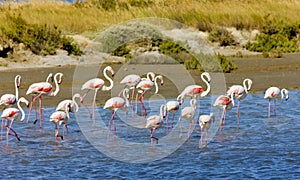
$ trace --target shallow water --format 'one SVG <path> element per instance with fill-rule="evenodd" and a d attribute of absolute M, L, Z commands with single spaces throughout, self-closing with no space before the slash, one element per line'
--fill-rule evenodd
<path fill-rule="evenodd" d="M 42 178 L 49 177 L 54 178 L 58 177 L 81 178 L 142 178 L 147 179 L 158 178 L 199 178 L 203 179 L 214 178 L 254 178 L 261 179 L 282 178 L 295 179 L 300 177 L 300 147 L 299 134 L 300 126 L 298 122 L 300 113 L 299 104 L 300 91 L 290 91 L 290 99 L 286 101 L 277 101 L 277 116 L 267 117 L 267 109 L 268 101 L 263 98 L 263 94 L 249 94 L 246 99 L 241 102 L 240 117 L 240 122 L 238 126 L 235 112 L 235 108 L 227 113 L 226 123 L 222 129 L 222 134 L 218 129 L 218 118 L 214 121 L 209 137 L 213 139 L 205 146 L 199 149 L 199 130 L 198 121 L 189 141 L 185 141 L 188 122 L 183 121 L 183 139 L 179 139 L 178 125 L 176 121 L 172 132 L 167 137 L 165 126 L 156 131 L 155 135 L 160 138 L 158 144 L 150 145 L 149 130 L 143 128 L 146 120 L 138 116 L 132 116 L 130 108 L 128 116 L 122 110 L 116 115 L 117 133 L 117 138 L 114 138 L 111 130 L 110 138 L 107 138 L 106 125 L 110 118 L 111 111 L 97 107 L 96 121 L 90 120 L 85 108 L 81 107 L 76 116 L 71 114 L 68 134 L 64 136 L 64 140 L 56 141 L 54 135 L 55 126 L 49 122 L 49 116 L 54 111 L 54 107 L 44 109 L 45 121 L 41 130 L 37 124 L 33 126 L 32 119 L 29 124 L 15 122 L 12 127 L 20 134 L 21 142 L 10 135 L 7 146 L 5 137 L 0 143 L 0 157 L 1 165 L 0 170 L 2 177 L 13 178 Z M 208 97 L 199 100 L 200 114 L 208 114 L 212 109 L 218 117 L 218 111 L 209 107 L 215 97 Z M 159 105 L 164 101 L 156 100 L 146 101 L 146 106 L 150 115 L 159 114 Z M 178 113 L 174 119 L 178 119 Z M 187 100 L 184 105 L 188 105 Z M 25 109 L 26 114 L 29 109 Z"/>

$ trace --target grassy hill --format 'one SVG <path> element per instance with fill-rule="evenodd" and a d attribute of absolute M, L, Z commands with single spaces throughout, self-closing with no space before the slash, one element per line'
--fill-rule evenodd
<path fill-rule="evenodd" d="M 296 0 L 86 0 L 82 3 L 76 3 L 72 4 L 47 0 L 30 0 L 29 3 L 4 3 L 0 8 L 0 27 L 10 24 L 6 19 L 6 14 L 9 13 L 21 14 L 24 19 L 29 23 L 46 24 L 54 25 L 61 29 L 66 33 L 84 33 L 84 32 L 101 30 L 111 25 L 135 18 L 150 17 L 156 17 L 167 18 L 181 22 L 185 24 L 199 29 L 204 31 L 213 29 L 216 26 L 235 27 L 239 29 L 243 28 L 248 29 L 261 28 L 268 20 L 282 20 L 288 24 L 300 23 L 300 1 Z"/>

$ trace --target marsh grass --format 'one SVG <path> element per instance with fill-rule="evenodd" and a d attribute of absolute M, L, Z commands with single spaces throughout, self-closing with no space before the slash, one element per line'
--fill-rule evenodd
<path fill-rule="evenodd" d="M 282 19 L 288 24 L 299 22 L 300 16 L 300 1 L 294 0 L 257 0 L 239 1 L 225 0 L 221 1 L 215 0 L 127 0 L 87 0 L 82 3 L 71 4 L 60 2 L 40 0 L 30 0 L 30 3 L 4 3 L 0 8 L 0 26 L 4 26 L 9 23 L 5 20 L 5 15 L 9 12 L 20 13 L 24 19 L 30 23 L 45 24 L 51 24 L 57 26 L 66 33 L 75 33 L 92 32 L 103 29 L 113 24 L 117 24 L 129 20 L 136 18 L 152 17 L 167 18 L 172 19 L 202 30 L 211 30 L 214 26 L 224 27 L 232 27 L 250 29 L 258 28 L 262 27 L 265 22 L 266 17 L 272 17 L 275 19 Z M 112 2 L 114 4 L 104 4 Z"/>

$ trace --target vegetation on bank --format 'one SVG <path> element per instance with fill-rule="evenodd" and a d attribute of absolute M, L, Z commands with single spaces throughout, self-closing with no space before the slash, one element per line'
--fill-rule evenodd
<path fill-rule="evenodd" d="M 239 45 L 225 27 L 234 27 L 239 30 L 245 29 L 247 30 L 258 29 L 261 33 L 256 37 L 255 41 L 249 41 L 245 46 L 248 50 L 262 52 L 265 57 L 274 56 L 279 57 L 285 52 L 299 52 L 300 13 L 299 9 L 300 5 L 300 1 L 294 0 L 251 0 L 247 1 L 217 0 L 184 0 L 180 1 L 176 0 L 85 0 L 82 2 L 78 1 L 72 4 L 47 0 L 30 0 L 30 3 L 13 3 L 8 0 L 0 8 L 0 43 L 4 44 L 11 41 L 23 44 L 34 53 L 43 55 L 54 54 L 56 49 L 62 49 L 67 50 L 69 54 L 80 55 L 82 52 L 77 44 L 74 43 L 72 38 L 64 35 L 73 34 L 83 34 L 91 37 L 98 32 L 103 30 L 113 25 L 129 20 L 138 18 L 153 17 L 165 18 L 174 20 L 195 28 L 199 30 L 209 32 L 209 40 L 223 46 L 234 46 Z M 137 41 L 122 43 L 113 41 L 109 38 L 103 37 L 103 41 L 110 46 L 102 47 L 104 52 L 109 52 L 114 55 L 126 57 L 128 59 L 133 57 L 133 53 L 132 47 L 136 47 L 140 49 L 150 49 L 150 51 L 158 51 L 163 54 L 170 56 L 179 62 L 185 64 L 188 69 L 201 68 L 195 59 L 189 56 L 186 49 L 179 42 L 175 42 L 169 39 L 165 40 L 160 33 L 152 30 L 144 32 L 155 33 L 148 37 L 139 38 Z M 228 72 L 236 68 L 228 58 L 218 55 L 218 59 L 222 63 L 223 71 Z M 121 32 L 123 40 L 136 34 Z M 0 56 L 4 57 L 6 51 L 14 51 L 10 47 L 0 52 Z M 142 31 L 147 30 L 147 28 L 142 28 Z"/>

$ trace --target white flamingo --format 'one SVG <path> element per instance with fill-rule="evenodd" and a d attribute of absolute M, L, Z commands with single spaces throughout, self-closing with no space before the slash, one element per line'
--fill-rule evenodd
<path fill-rule="evenodd" d="M 226 117 L 226 112 L 227 110 L 231 110 L 234 106 L 234 101 L 233 96 L 234 98 L 234 92 L 232 92 L 230 96 L 226 95 L 221 95 L 216 99 L 214 105 L 212 105 L 218 108 L 223 110 L 221 115 L 220 122 L 220 126 L 221 126 L 225 123 Z"/>
<path fill-rule="evenodd" d="M 126 87 L 123 91 L 123 98 L 119 97 L 113 97 L 106 101 L 105 105 L 104 105 L 103 109 L 110 109 L 112 111 L 112 115 L 108 125 L 108 137 L 110 133 L 110 125 L 113 121 L 114 127 L 114 135 L 116 138 L 116 124 L 114 120 L 114 117 L 118 109 L 123 109 L 125 106 L 127 110 L 127 108 L 130 104 L 129 103 L 128 97 L 129 99 L 129 89 L 127 88 Z"/>
<path fill-rule="evenodd" d="M 19 98 L 19 99 L 17 103 L 17 107 L 19 108 L 15 108 L 13 107 L 7 108 L 3 111 L 1 115 L 2 121 L 2 125 L 1 134 L 2 136 L 2 132 L 4 127 L 4 121 L 3 121 L 5 118 L 7 122 L 7 120 L 11 120 L 11 122 L 9 126 L 8 127 L 7 123 L 6 121 L 7 132 L 7 141 L 9 135 L 13 135 L 14 136 L 20 141 L 20 139 L 17 133 L 12 129 L 12 125 L 14 121 L 18 122 L 22 122 L 24 120 L 25 116 L 24 110 L 22 108 L 20 104 L 21 102 L 26 104 L 28 107 L 29 102 L 23 97 Z M 10 134 L 10 130 L 14 132 L 14 134 Z M 21 117 L 20 119 L 20 115 L 21 113 Z"/>
<path fill-rule="evenodd" d="M 67 124 L 70 118 L 69 113 L 71 106 L 71 102 L 68 102 L 63 105 L 66 107 L 62 108 L 65 110 L 63 111 L 56 111 L 50 115 L 50 122 L 51 122 L 57 125 L 55 133 L 56 141 L 58 140 L 58 137 L 61 137 L 62 141 L 63 140 L 64 132 L 63 130 L 63 134 L 60 136 L 59 135 L 59 130 L 61 125 L 63 124 L 65 126 L 66 130 L 67 133 L 68 131 Z"/>
<path fill-rule="evenodd" d="M 205 128 L 206 132 L 206 140 L 207 142 L 208 132 L 208 131 L 210 127 L 214 120 L 214 114 L 212 113 L 209 114 L 211 115 L 202 115 L 199 117 L 200 133 L 201 139 L 200 137 L 199 143 L 199 147 L 201 147 L 203 142 L 203 131 Z"/>
<path fill-rule="evenodd" d="M 157 144 L 158 142 L 158 138 L 156 137 L 154 137 L 154 131 L 162 126 L 163 122 L 164 122 L 164 118 L 166 114 L 166 107 L 165 105 L 161 105 L 160 108 L 160 115 L 153 115 L 147 118 L 146 125 L 145 127 L 151 130 L 150 139 L 151 137 L 151 144 L 153 144 L 153 139 L 157 140 L 156 141 Z"/>
<path fill-rule="evenodd" d="M 115 73 L 111 66 L 108 66 L 104 68 L 103 73 L 104 77 L 109 81 L 110 85 L 108 86 L 104 85 L 104 80 L 99 78 L 94 78 L 89 80 L 82 85 L 81 90 L 83 90 L 87 89 L 86 93 L 82 96 L 81 103 L 86 107 L 90 114 L 90 118 L 92 119 L 94 114 L 94 110 L 96 103 L 96 98 L 98 90 L 107 91 L 112 89 L 114 84 L 112 79 L 107 75 L 107 71 L 110 71 L 112 76 L 114 76 Z M 92 111 L 89 110 L 87 106 L 83 103 L 83 101 L 85 97 L 88 93 L 91 90 L 95 90 L 94 95 L 92 107 Z"/>
<path fill-rule="evenodd" d="M 14 80 L 15 90 L 15 95 L 13 94 L 5 94 L 1 96 L 0 101 L 0 105 L 10 106 L 14 105 L 18 101 L 18 97 L 19 93 L 18 90 L 21 84 L 21 77 L 20 75 L 16 75 Z"/>
<path fill-rule="evenodd" d="M 178 111 L 180 108 L 180 104 L 181 106 L 183 99 L 182 101 L 181 97 L 178 97 L 176 101 L 175 100 L 171 101 L 168 101 L 166 104 L 166 113 L 167 111 L 166 118 L 166 130 L 168 134 L 168 126 L 169 114 L 172 114 L 172 119 L 171 128 L 172 130 L 173 126 L 175 115 Z"/>
<path fill-rule="evenodd" d="M 234 98 L 237 98 L 238 99 L 238 103 L 236 113 L 239 116 L 240 101 L 246 98 L 247 95 L 249 90 L 251 89 L 252 84 L 252 80 L 247 78 L 243 80 L 243 86 L 239 85 L 233 85 L 228 89 L 227 94 L 229 97 L 231 93 L 234 92 Z M 239 118 L 238 119 L 239 121 Z"/>
<path fill-rule="evenodd" d="M 136 87 L 137 88 L 139 88 L 143 90 L 143 91 L 140 97 L 140 100 L 142 104 L 143 116 L 146 116 L 147 114 L 147 113 L 144 103 L 144 96 L 146 92 L 150 90 L 155 86 L 155 94 L 157 94 L 159 89 L 158 86 L 157 80 L 159 79 L 162 86 L 164 82 L 163 79 L 164 78 L 160 75 L 159 75 L 155 77 L 154 82 L 147 78 L 142 79 L 138 84 Z"/>
<path fill-rule="evenodd" d="M 70 112 L 74 113 L 78 112 L 79 108 L 79 107 L 76 101 L 76 98 L 81 98 L 81 95 L 78 93 L 77 93 L 73 95 L 72 100 L 70 99 L 66 99 L 60 102 L 59 103 L 56 108 L 56 111 L 65 111 L 66 105 L 66 104 L 70 104 L 69 111 Z"/>
<path fill-rule="evenodd" d="M 188 131 L 188 139 L 190 136 L 190 132 L 194 124 L 194 122 L 197 106 L 197 100 L 195 99 L 191 99 L 190 102 L 190 106 L 185 107 L 181 110 L 181 114 L 178 121 L 179 121 L 180 125 L 180 139 L 182 136 L 182 124 L 181 119 L 183 118 L 188 121 L 190 121 L 190 123 Z"/>
<path fill-rule="evenodd" d="M 269 99 L 268 110 L 268 117 L 270 117 L 270 109 L 271 105 L 270 101 L 273 100 L 274 100 L 274 113 L 276 116 L 276 99 L 280 100 L 284 98 L 286 99 L 284 100 L 288 100 L 289 99 L 288 90 L 284 88 L 280 90 L 278 87 L 271 87 L 266 90 L 264 98 L 267 99 Z"/>
<path fill-rule="evenodd" d="M 185 99 L 187 97 L 197 98 L 198 96 L 203 97 L 207 96 L 210 91 L 211 87 L 210 86 L 211 77 L 208 72 L 203 72 L 201 75 L 201 77 L 202 81 L 206 84 L 207 88 L 204 92 L 203 89 L 203 87 L 199 85 L 190 85 L 185 88 L 180 94 L 179 97 L 182 97 L 180 98 Z"/>
<path fill-rule="evenodd" d="M 62 81 L 63 73 L 56 73 L 54 77 L 55 87 L 56 87 L 54 92 L 53 89 L 52 85 L 48 82 L 44 82 L 34 83 L 30 85 L 26 93 L 26 95 L 32 94 L 35 95 L 35 96 L 30 104 L 30 109 L 28 114 L 27 123 L 28 123 L 32 109 L 32 105 L 35 104 L 36 104 L 36 99 L 39 99 L 40 118 L 40 126 L 42 129 L 42 122 L 44 118 L 43 116 L 42 109 L 42 97 L 43 95 L 52 96 L 56 96 L 60 90 L 59 85 Z M 34 122 L 34 124 L 38 121 L 37 112 L 36 113 L 36 118 Z M 58 78 L 60 79 L 57 79 Z"/>

